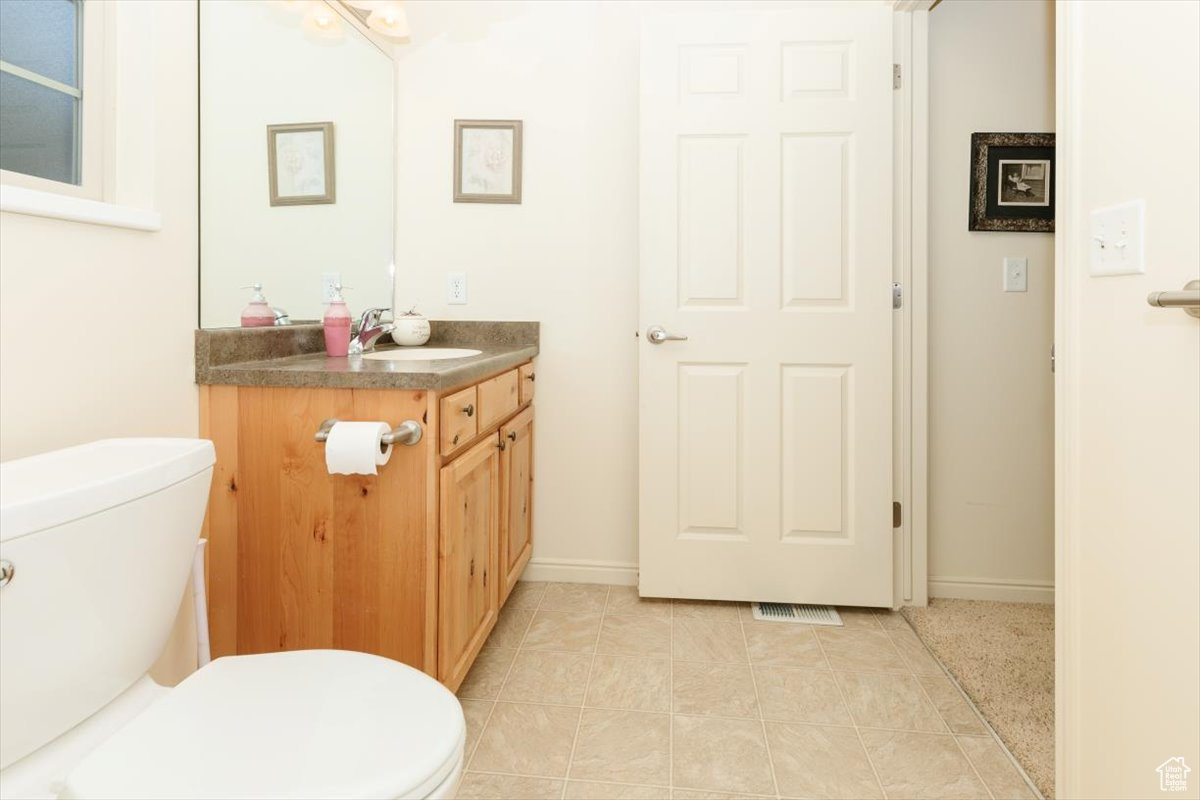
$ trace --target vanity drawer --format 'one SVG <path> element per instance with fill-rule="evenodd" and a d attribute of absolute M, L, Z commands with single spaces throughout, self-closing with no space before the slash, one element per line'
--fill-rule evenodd
<path fill-rule="evenodd" d="M 440 408 L 440 450 L 443 455 L 448 454 L 469 443 L 474 439 L 479 429 L 478 423 L 480 419 L 476 387 L 473 386 L 442 398 Z"/>
<path fill-rule="evenodd" d="M 535 386 L 534 382 L 535 378 L 534 367 L 532 363 L 528 363 L 519 367 L 519 396 L 520 404 L 523 405 L 532 400 L 534 396 Z"/>
<path fill-rule="evenodd" d="M 512 413 L 519 407 L 518 370 L 514 369 L 476 385 L 479 410 L 478 422 L 479 430 L 483 430 Z"/>

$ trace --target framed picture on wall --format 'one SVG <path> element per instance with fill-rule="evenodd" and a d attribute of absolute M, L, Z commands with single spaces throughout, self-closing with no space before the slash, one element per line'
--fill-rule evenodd
<path fill-rule="evenodd" d="M 335 202 L 335 173 L 334 126 L 332 122 L 267 125 L 269 196 L 271 206 L 284 206 L 314 204 L 330 204 Z"/>
<path fill-rule="evenodd" d="M 453 201 L 465 203 L 498 203 L 521 204 L 522 176 L 522 122 L 518 120 L 454 120 L 454 178 Z"/>
<path fill-rule="evenodd" d="M 995 133 L 975 132 L 971 138 L 971 165 L 969 231 L 1054 232 L 1055 170 L 1055 138 L 1053 133 Z"/>

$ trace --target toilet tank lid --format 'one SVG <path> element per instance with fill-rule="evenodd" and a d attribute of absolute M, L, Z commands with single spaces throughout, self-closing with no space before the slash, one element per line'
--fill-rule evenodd
<path fill-rule="evenodd" d="M 7 541 L 93 514 L 153 493 L 198 474 L 211 467 L 215 460 L 215 450 L 209 440 L 184 438 L 127 438 L 103 440 L 20 459 L 0 463 L 0 541 Z"/>

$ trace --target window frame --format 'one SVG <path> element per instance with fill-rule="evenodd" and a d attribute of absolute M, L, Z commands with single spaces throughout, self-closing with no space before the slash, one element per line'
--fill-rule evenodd
<path fill-rule="evenodd" d="M 67 183 L 0 168 L 0 184 L 92 200 L 104 200 L 111 188 L 106 180 L 106 143 L 109 138 L 109 118 L 104 96 L 108 80 L 108 38 L 105 31 L 111 27 L 106 7 L 111 4 L 92 0 L 76 0 L 81 15 L 82 33 L 78 38 L 78 51 L 82 56 L 79 63 L 78 148 L 80 184 Z M 5 71 L 26 79 L 18 73 Z M 33 81 L 45 86 L 44 81 Z"/>

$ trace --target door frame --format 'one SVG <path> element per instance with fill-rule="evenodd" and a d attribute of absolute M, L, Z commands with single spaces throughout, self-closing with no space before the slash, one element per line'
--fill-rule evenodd
<path fill-rule="evenodd" d="M 928 605 L 928 99 L 928 14 L 936 0 L 893 0 L 894 61 L 900 72 L 899 87 L 894 90 L 893 274 L 902 291 L 902 306 L 894 312 L 893 324 L 893 493 L 901 505 L 901 524 L 894 529 L 894 607 Z"/>

